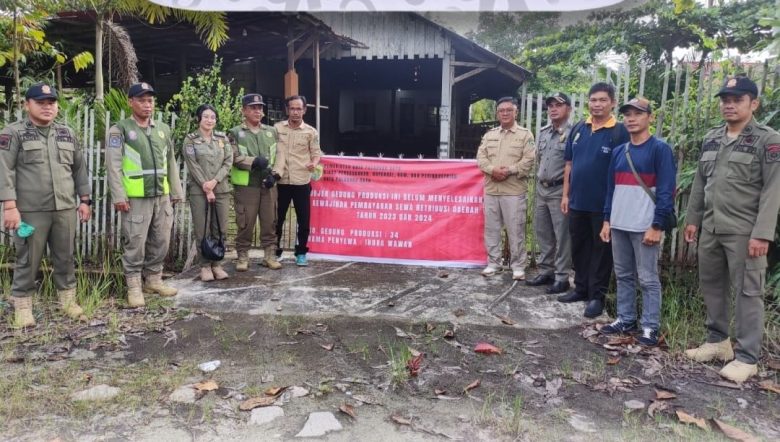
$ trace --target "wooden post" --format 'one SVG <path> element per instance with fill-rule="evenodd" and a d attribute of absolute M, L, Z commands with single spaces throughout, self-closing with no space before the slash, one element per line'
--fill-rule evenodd
<path fill-rule="evenodd" d="M 294 67 L 295 59 L 294 43 L 291 29 L 288 29 L 288 70 L 284 76 L 284 88 L 285 98 L 294 95 L 298 95 L 299 88 L 298 85 L 298 77 Z"/>
<path fill-rule="evenodd" d="M 320 49 L 319 38 L 317 38 L 314 43 L 314 52 L 315 74 L 315 126 L 319 133 L 320 137 L 322 137 L 322 134 L 320 122 L 320 109 L 321 99 L 320 94 L 321 90 L 320 73 Z"/>
<path fill-rule="evenodd" d="M 450 123 L 452 99 L 451 93 L 452 93 L 453 68 L 451 65 L 451 49 L 450 42 L 447 41 L 442 64 L 441 101 L 439 110 L 440 124 L 440 134 L 439 159 L 447 159 L 450 155 Z"/>

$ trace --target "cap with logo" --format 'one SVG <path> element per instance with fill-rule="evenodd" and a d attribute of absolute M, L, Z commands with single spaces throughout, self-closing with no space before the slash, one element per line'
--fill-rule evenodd
<path fill-rule="evenodd" d="M 145 82 L 144 82 L 134 84 L 129 88 L 128 93 L 128 97 L 132 98 L 140 96 L 147 94 L 156 95 L 156 93 L 152 86 Z"/>
<path fill-rule="evenodd" d="M 719 97 L 723 95 L 735 95 L 739 96 L 747 94 L 751 94 L 754 96 L 758 96 L 758 89 L 756 83 L 746 76 L 740 75 L 736 76 L 732 76 L 728 77 L 719 91 L 715 96 Z"/>
<path fill-rule="evenodd" d="M 632 108 L 641 111 L 641 112 L 652 113 L 652 107 L 648 99 L 641 97 L 635 97 L 630 100 L 620 107 L 619 110 L 620 113 L 624 113 L 630 108 Z"/>
<path fill-rule="evenodd" d="M 255 93 L 250 94 L 243 95 L 242 102 L 242 106 L 247 106 L 258 105 L 265 106 L 262 95 Z"/>
<path fill-rule="evenodd" d="M 549 105 L 550 103 L 554 101 L 556 102 L 565 104 L 570 106 L 571 105 L 571 101 L 569 97 L 565 94 L 561 92 L 557 92 L 546 98 L 545 99 L 545 104 Z"/>
<path fill-rule="evenodd" d="M 36 83 L 28 88 L 25 94 L 25 99 L 42 100 L 47 99 L 51 99 L 58 100 L 58 95 L 55 88 L 45 83 Z"/>

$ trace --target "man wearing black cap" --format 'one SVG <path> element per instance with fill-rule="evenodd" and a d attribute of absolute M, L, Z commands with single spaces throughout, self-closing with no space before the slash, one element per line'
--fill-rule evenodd
<path fill-rule="evenodd" d="M 253 241 L 254 228 L 259 215 L 260 222 L 261 247 L 265 250 L 262 265 L 276 271 L 283 266 L 277 261 L 275 253 L 276 237 L 276 222 L 277 188 L 275 184 L 280 175 L 274 168 L 276 164 L 284 164 L 284 158 L 277 156 L 277 132 L 275 128 L 261 123 L 264 113 L 263 97 L 255 92 L 244 96 L 242 100 L 242 111 L 244 122 L 228 131 L 228 136 L 233 147 L 234 156 L 231 180 L 235 190 L 235 206 L 238 231 L 236 237 L 236 248 L 238 256 L 236 263 L 236 271 L 246 271 L 248 267 L 248 252 Z"/>
<path fill-rule="evenodd" d="M 566 142 L 571 126 L 569 119 L 571 111 L 571 101 L 566 94 L 559 92 L 547 97 L 545 101 L 551 123 L 541 129 L 537 146 L 537 176 L 534 221 L 534 227 L 541 254 L 538 264 L 539 274 L 526 282 L 528 286 L 552 284 L 546 291 L 550 294 L 562 293 L 569 289 L 569 271 L 571 267 L 571 255 L 568 216 L 561 211 L 561 202 L 563 187 L 563 176 L 565 163 L 564 154 Z"/>
<path fill-rule="evenodd" d="M 148 83 L 136 83 L 129 88 L 128 94 L 132 115 L 111 127 L 106 145 L 106 164 L 108 181 L 114 206 L 121 214 L 123 242 L 123 263 L 127 284 L 129 307 L 145 306 L 144 293 L 156 293 L 162 296 L 175 296 L 178 291 L 162 282 L 163 261 L 168 252 L 173 218 L 173 205 L 183 199 L 183 192 L 179 176 L 179 169 L 174 156 L 174 146 L 169 126 L 152 118 L 156 93 Z"/>
<path fill-rule="evenodd" d="M 76 223 L 77 217 L 83 222 L 90 220 L 90 188 L 86 165 L 75 132 L 67 126 L 54 122 L 58 112 L 58 98 L 56 90 L 48 84 L 38 83 L 28 89 L 25 96 L 26 119 L 8 125 L 0 133 L 0 199 L 3 203 L 3 227 L 8 230 L 18 230 L 22 222 L 34 227 L 33 235 L 26 237 L 14 236 L 16 260 L 10 299 L 15 308 L 12 326 L 21 327 L 35 326 L 35 320 L 32 311 L 32 298 L 36 291 L 35 281 L 43 255 L 48 244 L 53 268 L 53 280 L 58 293 L 60 308 L 70 317 L 76 319 L 83 313 L 76 301 L 76 283 L 74 262 Z"/>
<path fill-rule="evenodd" d="M 707 310 L 707 340 L 700 347 L 686 351 L 686 356 L 701 363 L 716 359 L 727 361 L 735 358 L 729 335 L 731 295 L 731 286 L 735 293 L 735 317 L 736 358 L 720 371 L 720 375 L 739 384 L 757 373 L 764 326 L 763 300 L 769 243 L 773 241 L 780 203 L 780 133 L 755 121 L 753 114 L 759 106 L 757 85 L 745 76 L 728 77 L 716 96 L 720 98 L 720 110 L 726 124 L 712 130 L 705 135 L 687 209 L 685 235 L 686 242 L 694 242 L 698 233 L 699 282 Z"/>

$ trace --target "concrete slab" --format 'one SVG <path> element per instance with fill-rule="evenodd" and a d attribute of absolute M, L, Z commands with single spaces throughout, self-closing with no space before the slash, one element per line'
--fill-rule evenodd
<path fill-rule="evenodd" d="M 380 316 L 399 319 L 442 321 L 467 324 L 499 325 L 501 321 L 496 315 L 508 317 L 520 328 L 558 329 L 579 325 L 582 321 L 583 303 L 563 304 L 556 301 L 556 296 L 544 294 L 544 288 L 528 287 L 521 281 L 512 288 L 511 272 L 507 272 L 488 278 L 481 276 L 479 269 L 456 269 L 347 262 L 311 261 L 309 267 L 296 267 L 292 260 L 286 259 L 281 270 L 271 271 L 258 265 L 259 260 L 252 260 L 249 272 L 236 273 L 232 261 L 224 266 L 231 275 L 231 279 L 203 283 L 197 279 L 197 267 L 168 281 L 173 286 L 180 290 L 175 303 L 178 307 L 198 308 L 214 312 L 236 312 L 253 314 L 310 315 L 328 316 L 339 315 L 366 317 Z M 508 295 L 500 302 L 494 302 L 510 288 Z M 447 277 L 440 277 L 446 271 Z"/>

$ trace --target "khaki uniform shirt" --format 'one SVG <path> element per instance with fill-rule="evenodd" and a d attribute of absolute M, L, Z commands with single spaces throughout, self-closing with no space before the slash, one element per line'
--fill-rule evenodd
<path fill-rule="evenodd" d="M 122 180 L 123 172 L 122 166 L 124 151 L 124 136 L 121 129 L 115 125 L 109 129 L 109 140 L 113 137 L 120 137 L 120 148 L 112 147 L 107 139 L 106 159 L 107 175 L 107 179 L 112 198 L 114 204 L 128 201 Z M 167 177 L 169 185 L 169 196 L 171 200 L 183 201 L 183 191 L 180 178 L 179 168 L 175 159 L 173 140 L 168 140 Z M 153 132 L 156 125 L 155 119 L 150 119 L 149 128 L 142 128 L 133 120 L 139 132 L 148 130 Z"/>
<path fill-rule="evenodd" d="M 90 184 L 88 179 L 87 168 L 75 132 L 67 126 L 53 122 L 48 129 L 48 134 L 38 129 L 29 119 L 7 125 L 0 134 L 0 201 L 15 200 L 19 211 L 56 211 L 77 208 L 80 196 L 90 196 Z"/>
<path fill-rule="evenodd" d="M 226 135 L 221 132 L 213 132 L 211 139 L 208 141 L 197 131 L 186 136 L 183 144 L 182 153 L 188 169 L 189 179 L 189 192 L 197 194 L 204 194 L 202 187 L 204 183 L 213 179 L 219 182 L 214 189 L 214 194 L 227 193 L 231 191 L 231 186 L 227 178 L 233 161 L 233 151 Z"/>
<path fill-rule="evenodd" d="M 485 193 L 489 195 L 521 195 L 527 192 L 527 178 L 532 168 L 535 155 L 535 145 L 533 135 L 528 129 L 522 127 L 515 123 L 512 128 L 504 130 L 500 126 L 489 130 L 483 137 L 477 152 L 477 162 L 484 175 L 485 185 Z M 492 177 L 493 168 L 503 166 L 509 167 L 510 175 L 504 181 L 495 181 Z"/>
<path fill-rule="evenodd" d="M 306 163 L 318 164 L 322 153 L 319 142 L 319 136 L 317 130 L 304 122 L 296 129 L 290 128 L 287 120 L 274 124 L 279 136 L 277 146 L 278 151 L 275 169 L 281 176 L 280 184 L 304 185 L 309 183 L 311 178 L 311 171 L 307 170 Z"/>
<path fill-rule="evenodd" d="M 686 224 L 696 225 L 714 234 L 729 234 L 748 235 L 752 238 L 773 241 L 780 203 L 780 134 L 774 130 L 752 120 L 738 137 L 729 140 L 725 125 L 712 130 L 705 135 L 700 160 L 693 183 L 686 216 Z"/>

